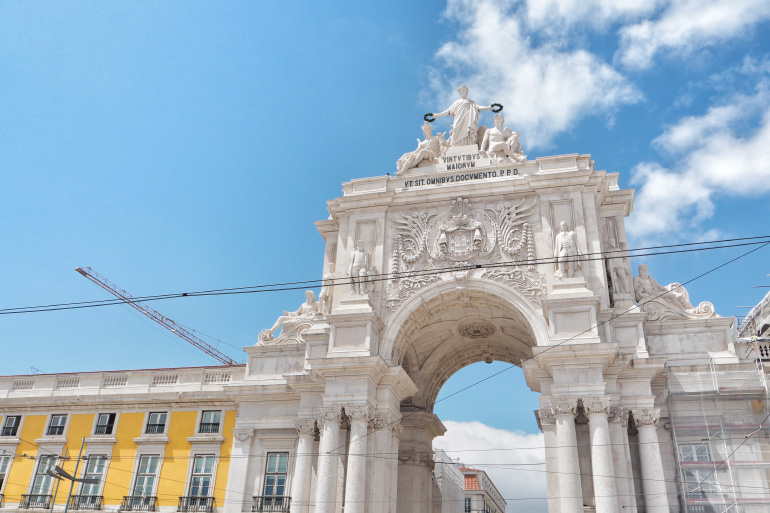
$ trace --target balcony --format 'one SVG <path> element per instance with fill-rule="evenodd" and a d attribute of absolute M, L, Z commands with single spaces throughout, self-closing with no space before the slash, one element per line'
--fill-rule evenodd
<path fill-rule="evenodd" d="M 286 513 L 290 512 L 290 505 L 291 497 L 274 496 L 254 496 L 252 504 L 251 512 L 277 512 Z"/>
<path fill-rule="evenodd" d="M 165 430 L 165 424 L 146 424 L 145 434 L 163 434 Z"/>
<path fill-rule="evenodd" d="M 19 509 L 48 509 L 50 506 L 52 498 L 52 495 L 30 494 L 21 494 L 21 500 L 19 504 Z"/>
<path fill-rule="evenodd" d="M 185 497 L 179 497 L 178 507 L 177 511 L 182 512 L 203 512 L 210 513 L 213 511 L 214 503 L 214 497 L 187 496 Z"/>
<path fill-rule="evenodd" d="M 102 505 L 103 498 L 102 496 L 86 495 L 75 495 L 70 497 L 69 505 L 69 509 L 76 510 L 100 510 Z"/>
<path fill-rule="evenodd" d="M 217 434 L 219 431 L 219 423 L 200 423 L 199 428 L 199 433 L 204 434 L 212 434 L 210 433 Z"/>
<path fill-rule="evenodd" d="M 156 508 L 157 496 L 124 496 L 121 505 L 121 511 L 155 511 Z"/>

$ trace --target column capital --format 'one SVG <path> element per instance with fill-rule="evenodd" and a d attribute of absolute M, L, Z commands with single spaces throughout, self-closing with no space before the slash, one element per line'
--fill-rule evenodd
<path fill-rule="evenodd" d="M 254 435 L 254 428 L 237 428 L 233 430 L 233 435 L 236 440 L 240 442 L 249 442 L 253 439 Z"/>
<path fill-rule="evenodd" d="M 368 421 L 374 414 L 373 410 L 370 406 L 364 405 L 366 406 L 353 406 L 345 408 L 345 414 L 349 417 L 351 422 L 355 421 L 364 420 Z"/>
<path fill-rule="evenodd" d="M 577 405 L 578 401 L 577 397 L 559 397 L 551 399 L 551 409 L 554 416 L 565 415 L 577 416 Z"/>
<path fill-rule="evenodd" d="M 397 439 L 399 439 L 401 435 L 403 430 L 403 427 L 399 420 L 399 423 L 393 426 L 391 429 L 392 436 Z"/>
<path fill-rule="evenodd" d="M 543 426 L 549 426 L 555 424 L 555 417 L 551 409 L 543 408 L 539 408 L 541 409 L 535 410 L 535 414 L 539 428 L 543 432 Z"/>
<path fill-rule="evenodd" d="M 621 407 L 611 407 L 608 419 L 609 423 L 621 423 L 625 427 L 628 423 L 628 416 L 625 408 Z"/>
<path fill-rule="evenodd" d="M 635 422 L 636 426 L 643 426 L 652 425 L 657 426 L 660 419 L 660 409 L 653 408 L 651 409 L 646 409 L 632 410 L 631 413 Z"/>
<path fill-rule="evenodd" d="M 324 406 L 319 408 L 319 425 L 324 424 L 328 422 L 338 422 L 338 423 L 342 421 L 342 408 L 338 406 Z"/>
<path fill-rule="evenodd" d="M 315 435 L 317 426 L 317 423 L 315 419 L 295 419 L 294 422 L 295 427 L 300 435 Z"/>
<path fill-rule="evenodd" d="M 610 398 L 606 396 L 601 396 L 597 397 L 583 397 L 582 400 L 584 411 L 586 416 L 589 417 L 594 414 L 602 414 L 609 415 L 610 411 Z"/>

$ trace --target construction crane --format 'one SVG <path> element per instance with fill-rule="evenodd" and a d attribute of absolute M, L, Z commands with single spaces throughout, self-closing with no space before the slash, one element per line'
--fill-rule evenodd
<path fill-rule="evenodd" d="M 89 267 L 83 267 L 74 269 L 80 274 L 138 311 L 142 314 L 159 324 L 184 340 L 210 356 L 225 365 L 236 365 L 235 361 L 214 347 L 199 338 L 180 325 L 169 319 L 140 301 L 134 298 L 124 290 L 105 278 Z"/>

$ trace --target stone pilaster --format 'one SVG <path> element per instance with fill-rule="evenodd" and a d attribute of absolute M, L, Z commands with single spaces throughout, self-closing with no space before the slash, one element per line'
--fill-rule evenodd
<path fill-rule="evenodd" d="M 315 419 L 297 419 L 294 423 L 298 433 L 298 438 L 296 461 L 292 482 L 291 495 L 292 499 L 291 504 L 291 509 L 297 513 L 308 513 L 310 505 L 310 494 L 313 458 L 313 447 L 317 426 Z"/>
<path fill-rule="evenodd" d="M 535 410 L 538 426 L 544 434 L 545 458 L 546 468 L 546 481 L 548 496 L 548 509 L 549 513 L 560 513 L 561 504 L 559 498 L 559 458 L 557 445 L 556 426 L 556 419 L 551 409 L 542 408 L 538 410 Z"/>
<path fill-rule="evenodd" d="M 230 464 L 231 471 L 229 475 L 227 488 L 225 498 L 224 511 L 227 513 L 241 513 L 243 502 L 252 499 L 243 493 L 248 488 L 246 484 L 248 472 L 248 462 L 251 460 L 252 444 L 254 437 L 254 429 L 250 428 L 235 428 L 233 431 L 234 438 Z"/>
<path fill-rule="evenodd" d="M 319 422 L 322 426 L 318 462 L 318 471 L 316 491 L 316 513 L 334 513 L 336 509 L 336 499 L 340 446 L 340 427 L 342 419 L 340 407 L 322 407 L 319 411 L 320 415 Z"/>
<path fill-rule="evenodd" d="M 623 435 L 624 423 L 627 427 L 627 412 L 621 407 L 612 407 L 608 418 L 613 461 L 613 466 L 616 478 L 615 480 L 619 511 L 623 512 L 627 511 L 630 506 L 631 493 L 629 490 L 629 485 L 627 472 L 628 468 L 628 463 L 626 459 L 626 443 Z"/>
<path fill-rule="evenodd" d="M 348 447 L 348 462 L 345 492 L 345 513 L 364 513 L 366 509 L 365 504 L 366 495 L 367 439 L 369 422 L 373 412 L 369 406 L 353 406 L 345 409 L 346 413 L 350 420 L 350 441 Z"/>

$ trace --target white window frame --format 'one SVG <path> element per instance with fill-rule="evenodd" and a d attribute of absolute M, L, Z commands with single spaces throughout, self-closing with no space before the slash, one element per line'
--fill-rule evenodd
<path fill-rule="evenodd" d="M 129 491 L 129 496 L 136 496 L 136 485 L 137 481 L 140 476 L 139 472 L 141 461 L 143 457 L 158 457 L 151 493 L 145 497 L 157 496 L 158 483 L 162 465 L 163 458 L 163 454 L 153 451 L 148 451 L 136 454 L 136 461 Z M 142 474 L 146 476 L 150 474 Z"/>
<path fill-rule="evenodd" d="M 20 414 L 10 414 L 2 417 L 2 424 L 0 424 L 0 440 L 4 439 L 8 440 L 9 439 L 18 438 L 21 432 L 23 425 L 24 420 L 24 416 Z M 8 418 L 19 418 L 19 422 L 17 426 L 16 433 L 15 435 L 7 435 L 3 436 L 1 435 L 2 431 L 5 427 L 6 422 Z"/>
<path fill-rule="evenodd" d="M 198 457 L 213 456 L 210 489 L 208 496 L 195 496 L 198 497 L 214 497 L 217 470 L 219 462 L 219 451 L 208 451 L 202 450 L 191 453 L 189 463 L 186 491 L 186 496 L 191 497 L 192 487 L 192 482 L 194 475 L 194 466 L 195 458 Z"/>
<path fill-rule="evenodd" d="M 100 457 L 104 459 L 103 471 L 102 471 L 99 484 L 97 491 L 96 496 L 102 496 L 107 472 L 109 467 L 110 459 L 110 455 L 100 452 L 98 453 L 93 453 L 85 455 L 85 459 L 82 464 L 81 478 L 86 478 L 88 468 L 91 458 L 96 458 Z M 81 482 L 78 491 L 78 495 L 83 495 L 83 490 L 85 486 L 92 486 Z"/>
<path fill-rule="evenodd" d="M 49 415 L 46 423 L 44 432 L 42 437 L 66 437 L 68 430 L 69 423 L 71 418 L 71 414 L 67 413 L 54 413 Z M 49 434 L 49 430 L 54 417 L 64 417 L 65 419 L 61 434 Z"/>
<path fill-rule="evenodd" d="M 2 495 L 6 486 L 11 470 L 14 460 L 14 454 L 4 453 L 0 453 L 0 471 L 2 468 L 2 464 L 3 460 L 7 459 L 7 462 L 2 483 L 0 483 L 0 495 Z"/>
<path fill-rule="evenodd" d="M 120 413 L 118 412 L 101 411 L 96 413 L 95 412 L 93 424 L 91 432 L 92 436 L 99 437 L 114 437 L 117 430 L 120 417 Z M 110 414 L 115 415 L 115 417 L 111 434 L 97 434 L 98 421 L 100 416 L 105 414 L 110 415 Z"/>
<path fill-rule="evenodd" d="M 291 460 L 291 452 L 287 450 L 279 450 L 266 450 L 265 453 L 264 462 L 262 472 L 262 482 L 257 496 L 267 497 L 264 493 L 266 484 L 267 484 L 269 456 L 272 454 L 286 454 L 287 459 L 286 463 L 286 467 L 284 489 L 284 495 L 273 495 L 270 497 L 290 497 L 290 482 L 291 468 L 290 464 Z M 282 473 L 270 473 L 277 475 Z"/>
<path fill-rule="evenodd" d="M 49 486 L 49 490 L 45 493 L 34 493 L 34 485 L 38 475 L 45 475 L 44 473 L 40 474 L 39 471 L 41 463 L 43 458 L 53 458 L 54 462 L 53 465 L 57 465 L 60 457 L 58 455 L 45 452 L 39 453 L 36 456 L 35 466 L 30 481 L 27 494 L 30 495 L 53 495 L 54 479 L 52 476 L 47 476 Z"/>
<path fill-rule="evenodd" d="M 195 435 L 213 435 L 222 434 L 225 415 L 225 411 L 221 409 L 210 408 L 212 409 L 202 409 L 198 411 L 195 429 Z M 218 412 L 220 415 L 219 425 L 217 431 L 209 433 L 204 433 L 200 431 L 200 427 L 203 422 L 203 415 L 208 412 Z"/>
<path fill-rule="evenodd" d="M 171 412 L 167 410 L 157 409 L 159 410 L 148 411 L 146 412 L 143 424 L 141 430 L 141 437 L 163 436 L 168 433 L 171 416 Z M 165 420 L 164 429 L 162 433 L 148 433 L 147 428 L 152 414 L 165 414 Z"/>

